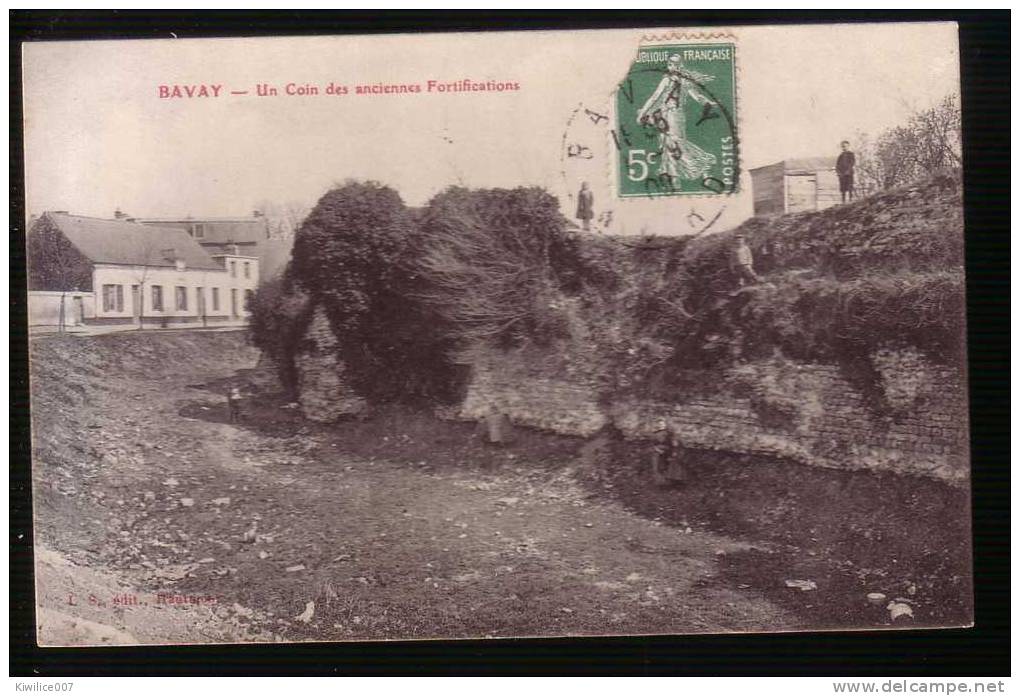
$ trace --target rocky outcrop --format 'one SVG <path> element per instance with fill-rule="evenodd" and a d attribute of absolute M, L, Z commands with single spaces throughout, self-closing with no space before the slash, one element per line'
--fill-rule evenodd
<path fill-rule="evenodd" d="M 297 375 L 301 409 L 306 418 L 319 422 L 332 422 L 342 417 L 359 413 L 365 408 L 366 402 L 351 389 L 344 380 L 345 366 L 338 353 L 339 342 L 323 309 L 319 307 L 315 310 L 301 347 L 295 356 L 295 366 Z"/>

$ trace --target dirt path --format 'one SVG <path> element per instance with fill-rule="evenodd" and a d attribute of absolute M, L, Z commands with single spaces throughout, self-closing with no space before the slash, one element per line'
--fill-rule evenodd
<path fill-rule="evenodd" d="M 68 439 L 63 448 L 79 452 L 73 465 L 56 456 L 41 457 L 37 471 L 37 564 L 41 635 L 48 644 L 193 642 L 712 632 L 796 628 L 796 619 L 749 588 L 735 586 L 718 575 L 722 558 L 749 545 L 699 530 L 671 527 L 638 516 L 579 487 L 569 467 L 537 468 L 511 458 L 499 470 L 482 472 L 470 465 L 435 467 L 421 461 L 384 461 L 345 453 L 343 443 L 323 432 L 300 429 L 282 438 L 226 423 L 223 398 L 191 385 L 225 377 L 249 363 L 216 368 L 198 365 L 179 374 L 161 371 L 106 379 L 81 404 L 65 403 L 64 419 L 37 418 L 36 438 Z M 69 433 L 57 424 L 84 418 L 86 427 Z"/>

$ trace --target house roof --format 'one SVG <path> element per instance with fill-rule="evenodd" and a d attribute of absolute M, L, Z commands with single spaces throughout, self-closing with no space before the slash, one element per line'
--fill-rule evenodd
<path fill-rule="evenodd" d="M 761 167 L 751 169 L 752 172 L 762 169 L 782 165 L 785 173 L 789 174 L 810 173 L 823 170 L 830 170 L 835 168 L 836 156 L 823 156 L 821 157 L 815 157 L 793 158 Z"/>
<path fill-rule="evenodd" d="M 176 263 L 164 252 L 172 247 L 177 258 L 183 260 L 187 268 L 214 270 L 222 270 L 222 266 L 212 259 L 204 249 L 182 229 L 173 227 L 161 227 L 119 220 L 113 220 L 72 215 L 64 213 L 48 212 L 43 214 L 43 219 L 49 219 L 78 250 L 94 263 L 172 267 Z"/>
<path fill-rule="evenodd" d="M 198 240 L 204 243 L 244 243 L 257 242 L 267 238 L 266 217 L 232 217 L 181 218 L 137 218 L 137 221 L 145 224 L 183 229 L 187 231 L 195 224 L 204 224 L 203 236 Z"/>

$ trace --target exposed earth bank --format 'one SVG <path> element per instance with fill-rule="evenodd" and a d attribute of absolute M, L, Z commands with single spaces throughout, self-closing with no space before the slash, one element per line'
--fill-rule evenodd
<path fill-rule="evenodd" d="M 822 483 L 824 512 L 798 489 L 799 469 L 761 468 L 774 482 L 754 500 L 746 462 L 701 463 L 682 490 L 649 487 L 638 450 L 626 456 L 606 444 L 519 430 L 508 448 L 488 448 L 472 424 L 440 420 L 427 411 L 381 410 L 370 420 L 313 426 L 267 388 L 241 332 L 142 332 L 89 337 L 40 337 L 31 346 L 38 622 L 40 644 L 53 645 L 715 632 L 893 624 L 885 605 L 868 604 L 865 594 L 874 590 L 912 605 L 916 623 L 966 622 L 968 578 L 964 528 L 934 539 L 931 516 L 965 514 L 965 498 L 896 479 Z M 807 523 L 831 516 L 833 501 L 881 490 L 905 506 L 870 527 L 877 514 L 856 497 L 848 502 L 861 535 L 847 538 Z M 234 384 L 247 392 L 237 423 L 230 423 L 224 394 Z M 811 580 L 816 589 L 787 586 L 786 580 Z M 607 471 L 605 450 L 623 459 Z"/>

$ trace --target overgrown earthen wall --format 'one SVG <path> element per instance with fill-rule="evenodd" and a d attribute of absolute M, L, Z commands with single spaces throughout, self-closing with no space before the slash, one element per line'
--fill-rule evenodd
<path fill-rule="evenodd" d="M 926 476 L 952 482 L 964 481 L 968 475 L 968 436 L 965 386 L 955 370 L 933 364 L 914 350 L 883 350 L 871 357 L 878 378 L 870 398 L 850 382 L 837 365 L 800 364 L 781 359 L 742 364 L 730 369 L 720 381 L 706 386 L 706 394 L 677 394 L 667 401 L 635 398 L 600 404 L 596 388 L 582 378 L 552 378 L 541 373 L 532 360 L 509 353 L 478 361 L 460 415 L 466 419 L 481 418 L 493 403 L 516 423 L 571 435 L 590 436 L 611 422 L 628 438 L 647 439 L 664 427 L 676 432 L 686 447 L 783 458 L 821 467 L 882 471 Z"/>

